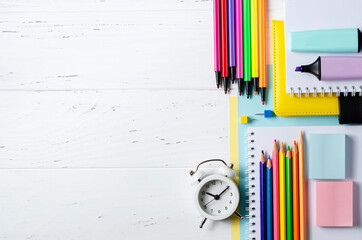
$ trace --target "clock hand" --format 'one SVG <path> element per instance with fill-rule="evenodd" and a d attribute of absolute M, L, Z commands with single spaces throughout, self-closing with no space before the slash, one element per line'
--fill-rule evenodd
<path fill-rule="evenodd" d="M 228 185 L 220 194 L 217 194 L 220 196 L 226 191 L 230 188 L 229 187 Z"/>
<path fill-rule="evenodd" d="M 215 198 L 215 195 L 212 194 L 208 192 L 205 193 Z"/>
<path fill-rule="evenodd" d="M 207 206 L 207 205 L 215 200 L 215 198 L 211 200 L 204 205 L 204 207 Z"/>

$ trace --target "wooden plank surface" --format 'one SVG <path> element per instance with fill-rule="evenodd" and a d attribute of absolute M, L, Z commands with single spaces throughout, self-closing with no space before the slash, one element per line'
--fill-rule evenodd
<path fill-rule="evenodd" d="M 147 169 L 75 169 L 61 169 L 59 170 L 0 170 L 0 202 L 1 210 L 0 225 L 0 239 L 63 239 L 92 240 L 105 239 L 109 240 L 128 239 L 208 239 L 219 240 L 230 239 L 230 221 L 216 222 L 208 221 L 203 230 L 198 227 L 202 219 L 197 212 L 193 205 L 193 192 L 188 183 L 189 179 L 188 169 L 155 169 L 151 171 Z"/>
<path fill-rule="evenodd" d="M 42 92 L 0 92 L 0 110 L 5 117 L 0 118 L 0 168 L 74 168 L 119 167 L 193 167 L 200 161 L 210 158 L 216 158 L 229 159 L 228 116 L 228 98 L 216 91 L 199 91 L 195 90 L 171 91 L 134 90 L 130 91 Z"/>
<path fill-rule="evenodd" d="M 192 188 L 188 184 L 188 170 L 205 158 L 218 158 L 229 160 L 228 98 L 215 88 L 213 68 L 212 17 L 212 1 L 176 0 L 52 0 L 0 0 L 0 189 L 1 220 L 0 239 L 146 239 L 230 239 L 230 222 L 208 222 L 203 230 L 198 229 L 201 218 L 194 208 Z M 268 19 L 284 19 L 283 0 L 271 0 L 268 4 Z"/>
<path fill-rule="evenodd" d="M 81 1 L 74 4 L 74 1 L 55 1 L 50 4 L 45 0 L 39 1 L 0 1 L 1 10 L 0 33 L 0 51 L 3 55 L 0 59 L 0 89 L 67 90 L 151 88 L 156 89 L 215 89 L 213 68 L 212 7 L 211 1 L 101 1 Z M 269 2 L 269 18 L 279 14 L 282 0 Z"/>
<path fill-rule="evenodd" d="M 111 89 L 146 88 L 163 89 L 167 88 L 208 89 L 213 89 L 215 85 L 213 70 L 211 21 L 212 17 L 209 12 L 203 11 L 196 12 L 168 11 L 149 11 L 142 12 L 123 12 L 67 12 L 63 13 L 55 12 L 6 13 L 1 15 L 8 21 L 1 22 L 0 26 L 3 30 L 0 34 L 0 50 L 5 57 L 0 58 L 0 79 L 3 83 L 1 89 L 79 89 L 83 90 L 94 89 Z M 9 49 L 10 44 L 15 47 Z"/>

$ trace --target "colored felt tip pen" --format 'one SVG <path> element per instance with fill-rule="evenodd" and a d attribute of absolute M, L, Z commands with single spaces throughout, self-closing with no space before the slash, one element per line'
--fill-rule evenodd
<path fill-rule="evenodd" d="M 220 86 L 221 81 L 221 77 L 220 48 L 220 0 L 214 0 L 213 3 L 213 7 L 214 27 L 214 68 L 217 88 L 221 87 Z"/>
<path fill-rule="evenodd" d="M 228 91 L 229 87 L 229 75 L 228 66 L 229 68 L 228 59 L 228 34 L 227 5 L 227 0 L 221 0 L 220 7 L 220 14 L 221 22 L 220 20 L 221 41 L 221 70 L 222 84 L 224 89 L 225 95 Z"/>
<path fill-rule="evenodd" d="M 259 73 L 258 64 L 259 64 L 258 59 L 258 50 L 259 52 L 258 45 L 258 7 L 257 0 L 250 0 L 250 9 L 251 36 L 251 75 L 253 83 L 253 90 L 256 96 L 259 88 L 258 86 L 259 84 L 258 71 Z"/>
<path fill-rule="evenodd" d="M 244 0 L 243 3 L 243 33 L 244 57 L 244 73 L 245 91 L 248 99 L 250 97 L 251 81 L 251 21 L 251 15 L 250 10 L 251 12 L 250 0 Z"/>
<path fill-rule="evenodd" d="M 228 36 L 229 62 L 230 78 L 232 82 L 233 83 L 234 83 L 235 77 L 235 73 L 236 69 L 235 68 L 236 64 L 235 53 L 235 0 L 228 0 Z"/>
<path fill-rule="evenodd" d="M 238 83 L 238 87 L 239 95 L 241 95 L 243 91 L 243 82 L 244 84 L 243 74 L 244 70 L 243 69 L 243 35 L 242 31 L 243 27 L 242 26 L 243 22 L 242 15 L 242 1 L 237 0 L 239 1 L 235 1 L 235 16 L 236 46 L 236 78 Z"/>
<path fill-rule="evenodd" d="M 291 52 L 308 52 L 331 53 L 356 53 L 360 51 L 361 47 L 361 33 L 359 29 L 355 28 L 349 29 L 333 29 L 323 30 L 301 31 L 291 33 Z"/>
<path fill-rule="evenodd" d="M 266 96 L 267 81 L 266 74 L 266 26 L 265 11 L 266 5 L 265 0 L 259 0 L 258 5 L 258 12 L 259 38 L 259 42 L 258 40 L 259 48 L 259 59 L 258 57 L 259 63 L 259 86 L 261 94 L 261 100 L 263 105 L 265 104 Z"/>
<path fill-rule="evenodd" d="M 311 64 L 307 65 L 303 65 L 299 67 L 296 67 L 295 71 L 300 72 L 305 72 L 310 73 L 317 77 L 320 80 L 324 81 L 343 80 L 353 80 L 362 79 L 362 57 L 319 57 L 316 61 Z"/>

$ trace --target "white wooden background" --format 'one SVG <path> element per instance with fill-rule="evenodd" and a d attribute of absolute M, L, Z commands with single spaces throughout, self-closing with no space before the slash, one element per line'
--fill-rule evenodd
<path fill-rule="evenodd" d="M 209 158 L 229 159 L 228 116 L 228 97 L 216 90 L 213 69 L 212 14 L 212 1 L 202 0 L 33 0 L 0 0 L 0 214 L 0 239 L 109 239 L 230 239 L 230 221 L 214 223 L 208 222 L 203 230 L 197 229 L 201 218 L 194 208 L 192 200 L 192 190 L 188 183 L 188 170 L 202 160 Z M 283 19 L 283 0 L 269 0 L 269 19 Z"/>

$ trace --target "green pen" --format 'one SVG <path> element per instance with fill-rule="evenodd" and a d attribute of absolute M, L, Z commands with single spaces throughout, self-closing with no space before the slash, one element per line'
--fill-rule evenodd
<path fill-rule="evenodd" d="M 287 235 L 286 233 L 287 240 L 293 240 L 293 231 L 292 212 L 292 166 L 291 157 L 292 159 L 290 148 L 288 145 L 288 150 L 286 156 L 286 221 L 287 225 L 286 228 Z"/>
<path fill-rule="evenodd" d="M 244 52 L 243 50 L 244 56 L 244 80 L 246 84 L 245 88 L 247 97 L 248 98 L 250 97 L 251 81 L 251 21 L 251 9 L 250 0 L 244 0 L 243 3 L 243 36 Z"/>

